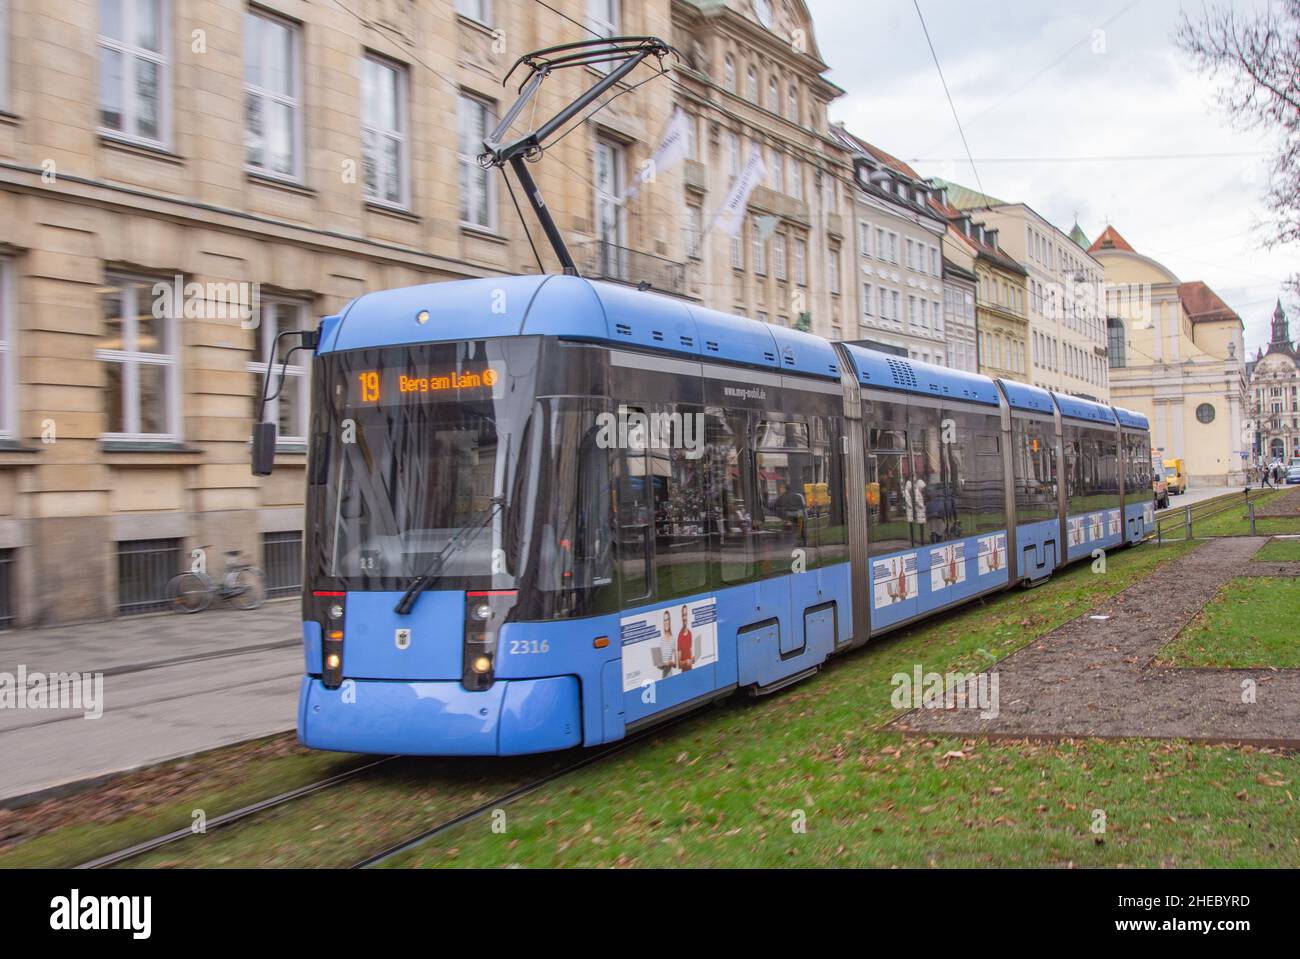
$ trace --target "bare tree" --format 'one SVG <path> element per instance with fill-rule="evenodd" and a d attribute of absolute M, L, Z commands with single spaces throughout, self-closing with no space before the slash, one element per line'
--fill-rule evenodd
<path fill-rule="evenodd" d="M 1274 160 L 1266 202 L 1272 217 L 1269 247 L 1300 240 L 1300 0 L 1273 0 L 1265 9 L 1247 12 L 1233 9 L 1232 3 L 1203 9 L 1196 20 L 1183 11 L 1175 39 L 1180 48 L 1190 55 L 1198 70 L 1220 81 L 1218 101 L 1233 123 L 1244 129 L 1274 130 L 1279 136 L 1279 151 Z"/>

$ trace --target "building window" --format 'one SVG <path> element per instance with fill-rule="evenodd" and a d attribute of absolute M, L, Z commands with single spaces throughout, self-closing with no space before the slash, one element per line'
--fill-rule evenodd
<path fill-rule="evenodd" d="M 169 0 L 100 0 L 98 46 L 99 68 L 99 123 L 101 128 L 113 134 L 161 146 L 166 140 L 165 119 L 167 111 L 167 61 L 164 53 L 167 42 L 166 14 Z"/>
<path fill-rule="evenodd" d="M 268 395 L 278 394 L 266 404 L 262 420 L 278 423 L 278 443 L 296 445 L 306 443 L 309 402 L 309 353 L 301 349 L 291 355 L 291 337 L 280 340 L 273 362 Z M 298 301 L 263 297 L 260 304 L 260 322 L 254 333 L 254 359 L 247 364 L 247 370 L 254 375 L 252 417 L 257 418 L 268 362 L 277 337 L 282 332 L 309 328 L 308 305 Z M 282 367 L 285 373 L 283 382 L 279 379 Z M 290 364 L 283 366 L 287 356 Z"/>
<path fill-rule="evenodd" d="M 0 0 L 0 110 L 6 109 L 8 105 L 8 64 L 9 4 L 8 0 Z"/>
<path fill-rule="evenodd" d="M 466 17 L 486 25 L 491 23 L 491 0 L 456 0 L 456 11 Z"/>
<path fill-rule="evenodd" d="M 1196 416 L 1199 422 L 1203 424 L 1208 424 L 1214 421 L 1216 414 L 1214 406 L 1209 403 L 1201 403 L 1196 410 Z"/>
<path fill-rule="evenodd" d="M 806 242 L 801 239 L 795 239 L 793 246 L 795 283 L 801 286 L 805 286 L 807 281 L 806 272 Z"/>
<path fill-rule="evenodd" d="M 830 294 L 838 295 L 840 291 L 840 272 L 839 249 L 835 247 L 828 248 L 828 282 Z"/>
<path fill-rule="evenodd" d="M 1111 317 L 1107 319 L 1109 366 L 1113 368 L 1122 368 L 1126 366 L 1126 346 L 1124 325 L 1120 319 Z"/>
<path fill-rule="evenodd" d="M 490 171 L 479 164 L 477 157 L 483 151 L 485 138 L 490 134 L 495 122 L 493 106 L 477 98 L 462 93 L 459 99 L 459 129 L 460 217 L 462 225 L 489 231 L 496 230 L 496 181 L 490 175 Z"/>
<path fill-rule="evenodd" d="M 299 31 L 296 25 L 268 14 L 249 11 L 245 16 L 245 150 L 247 166 L 259 172 L 294 179 L 301 179 L 301 90 L 299 60 Z"/>
<path fill-rule="evenodd" d="M 872 303 L 873 291 L 872 283 L 862 283 L 862 312 L 864 316 L 871 316 L 873 313 L 873 307 Z"/>
<path fill-rule="evenodd" d="M 105 438 L 123 440 L 175 441 L 178 437 L 178 396 L 176 372 L 179 354 L 177 312 L 174 304 L 170 315 L 165 315 L 165 299 L 154 294 L 155 287 L 173 282 L 109 275 L 100 296 L 103 330 L 95 355 L 103 367 L 105 391 Z"/>
<path fill-rule="evenodd" d="M 591 32 L 602 38 L 610 38 L 618 35 L 621 30 L 621 0 L 587 0 L 587 25 Z M 592 64 L 593 69 L 606 73 L 612 65 L 608 63 Z"/>
<path fill-rule="evenodd" d="M 698 206 L 688 205 L 687 210 L 686 235 L 687 256 L 697 260 L 701 258 L 701 211 Z"/>
<path fill-rule="evenodd" d="M 782 191 L 785 189 L 784 176 L 784 154 L 778 150 L 774 150 L 773 155 L 772 182 L 773 188 L 778 191 Z"/>
<path fill-rule="evenodd" d="M 735 64 L 731 55 L 726 55 L 724 62 L 724 88 L 728 93 L 736 93 L 736 83 Z"/>
<path fill-rule="evenodd" d="M 863 256 L 869 256 L 871 252 L 871 245 L 872 231 L 871 224 L 866 222 L 859 222 L 859 234 L 860 254 Z"/>
<path fill-rule="evenodd" d="M 765 276 L 767 272 L 766 261 L 766 244 L 762 237 L 761 229 L 756 221 L 751 221 L 751 253 L 755 275 Z"/>
<path fill-rule="evenodd" d="M 791 85 L 788 90 L 787 103 L 787 112 L 786 117 L 792 122 L 797 123 L 799 116 L 798 97 L 797 86 Z"/>
<path fill-rule="evenodd" d="M 732 269 L 736 271 L 743 271 L 744 268 L 742 239 L 740 235 L 736 234 L 729 237 L 729 247 L 730 261 Z"/>
<path fill-rule="evenodd" d="M 786 281 L 788 274 L 786 251 L 786 237 L 781 234 L 776 234 L 773 238 L 773 265 L 775 277 L 778 281 Z"/>
<path fill-rule="evenodd" d="M 736 176 L 739 174 L 740 166 L 740 143 L 738 134 L 734 132 L 727 132 L 727 158 L 729 175 Z"/>
<path fill-rule="evenodd" d="M 757 105 L 759 101 L 757 72 L 754 67 L 747 68 L 746 77 L 746 98 Z"/>
<path fill-rule="evenodd" d="M 601 138 L 596 141 L 594 188 L 595 218 L 597 239 L 606 249 L 625 246 L 625 210 L 622 199 L 624 191 L 625 179 L 624 151 L 620 144 Z"/>
<path fill-rule="evenodd" d="M 403 66 L 368 54 L 363 60 L 362 85 L 362 119 L 364 194 L 368 199 L 399 206 L 407 206 L 408 155 L 407 150 L 407 75 Z"/>
<path fill-rule="evenodd" d="M 16 616 L 16 611 L 14 601 L 14 591 L 15 580 L 13 571 L 15 550 L 11 549 L 0 550 L 0 629 L 8 629 L 13 626 Z"/>
<path fill-rule="evenodd" d="M 262 534 L 262 565 L 266 578 L 266 596 L 270 598 L 297 594 L 302 588 L 302 567 L 303 533 L 299 531 L 266 532 Z"/>
<path fill-rule="evenodd" d="M 787 192 L 796 199 L 803 200 L 803 193 L 802 170 L 800 162 L 797 158 L 792 157 L 788 168 L 789 176 L 789 188 Z"/>
<path fill-rule="evenodd" d="M 775 77 L 771 77 L 768 82 L 767 89 L 767 109 L 774 114 L 779 114 L 780 108 L 780 101 L 778 83 Z"/>
<path fill-rule="evenodd" d="M 14 340 L 16 327 L 15 298 L 11 261 L 0 257 L 0 437 L 9 438 L 13 436 L 16 428 L 14 413 L 15 409 L 15 359 L 16 353 Z"/>

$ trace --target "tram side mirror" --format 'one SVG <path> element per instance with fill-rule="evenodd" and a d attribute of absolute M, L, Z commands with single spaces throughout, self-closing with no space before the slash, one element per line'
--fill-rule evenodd
<path fill-rule="evenodd" d="M 260 422 L 255 424 L 252 439 L 252 473 L 256 476 L 270 476 L 273 470 L 277 436 L 277 424 L 273 422 Z"/>

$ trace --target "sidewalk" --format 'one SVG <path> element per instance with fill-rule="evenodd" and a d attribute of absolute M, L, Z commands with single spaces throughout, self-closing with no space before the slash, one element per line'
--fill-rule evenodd
<path fill-rule="evenodd" d="M 80 710 L 0 709 L 0 801 L 294 728 L 302 663 L 299 603 L 291 600 L 273 602 L 251 613 L 224 608 L 193 615 L 163 614 L 78 626 L 14 631 L 0 635 L 0 672 L 71 672 L 103 674 L 103 716 L 87 719 Z"/>

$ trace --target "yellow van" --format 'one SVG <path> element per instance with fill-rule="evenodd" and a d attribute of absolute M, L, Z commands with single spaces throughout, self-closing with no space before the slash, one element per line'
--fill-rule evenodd
<path fill-rule="evenodd" d="M 1165 459 L 1163 463 L 1167 474 L 1166 478 L 1169 493 L 1175 495 L 1185 493 L 1187 488 L 1187 479 L 1184 462 L 1181 458 Z"/>

